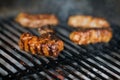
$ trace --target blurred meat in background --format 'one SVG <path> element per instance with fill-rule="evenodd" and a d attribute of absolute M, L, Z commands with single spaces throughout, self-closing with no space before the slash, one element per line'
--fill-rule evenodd
<path fill-rule="evenodd" d="M 0 16 L 4 17 L 9 16 L 14 16 L 21 12 L 39 13 L 53 13 L 57 15 L 60 19 L 62 22 L 66 22 L 68 18 L 68 16 L 76 14 L 84 14 L 96 16 L 101 17 L 107 18 L 109 21 L 120 25 L 119 20 L 120 22 L 120 9 L 119 11 L 120 4 L 119 6 L 120 1 L 110 0 L 58 0 L 60 1 L 56 0 L 28 0 L 30 1 L 26 0 L 0 0 Z"/>

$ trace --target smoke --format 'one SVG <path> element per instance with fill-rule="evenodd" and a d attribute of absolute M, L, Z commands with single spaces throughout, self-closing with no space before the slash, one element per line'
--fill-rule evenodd
<path fill-rule="evenodd" d="M 63 22 L 67 20 L 68 16 L 76 14 L 78 14 L 91 13 L 92 11 L 91 5 L 90 4 L 90 0 L 34 0 L 36 1 L 32 0 L 28 1 L 28 0 L 21 1 L 17 1 L 13 0 L 11 1 L 12 5 L 8 5 L 7 7 L 7 2 L 4 1 L 5 4 L 6 2 L 6 5 L 4 5 L 5 11 L 6 11 L 5 14 L 3 13 L 4 15 L 8 13 L 8 15 L 17 14 L 20 12 L 24 12 L 37 13 L 51 13 L 55 14 L 59 17 L 60 21 L 64 21 Z M 10 6 L 15 6 L 13 7 Z M 3 12 L 2 10 L 1 13 Z"/>
<path fill-rule="evenodd" d="M 66 22 L 66 21 L 70 15 L 81 14 L 91 14 L 92 12 L 92 8 L 88 0 L 63 0 L 65 1 L 61 1 L 63 2 L 61 6 L 59 5 L 58 15 L 61 21 Z M 87 6 L 87 7 L 86 8 L 86 6 Z"/>

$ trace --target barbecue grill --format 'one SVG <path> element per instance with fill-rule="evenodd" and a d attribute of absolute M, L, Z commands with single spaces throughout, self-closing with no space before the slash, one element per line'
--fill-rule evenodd
<path fill-rule="evenodd" d="M 21 26 L 14 21 L 14 17 L 8 17 L 6 18 L 1 18 L 0 21 L 0 73 L 1 79 L 6 80 L 10 80 L 8 79 L 15 80 L 120 80 L 120 44 L 120 27 L 114 24 L 111 24 L 111 25 L 113 32 L 113 36 L 112 40 L 108 43 L 101 43 L 91 44 L 84 46 L 80 46 L 75 44 L 69 40 L 69 35 L 72 30 L 73 32 L 73 29 L 61 22 L 58 26 L 54 27 L 56 34 L 59 38 L 63 40 L 65 45 L 64 49 L 57 58 L 49 57 L 37 56 L 23 51 L 19 49 L 18 43 L 20 35 L 25 32 L 29 32 L 35 35 L 39 35 L 37 29 L 35 29 L 25 28 Z"/>

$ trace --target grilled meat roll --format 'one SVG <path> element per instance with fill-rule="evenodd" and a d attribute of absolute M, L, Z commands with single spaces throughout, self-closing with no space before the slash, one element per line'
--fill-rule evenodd
<path fill-rule="evenodd" d="M 107 22 L 108 21 L 103 18 L 96 17 L 81 15 L 76 15 L 74 16 L 70 16 L 68 20 L 68 25 L 74 27 L 88 28 L 106 28 L 110 26 L 111 25 Z"/>
<path fill-rule="evenodd" d="M 104 42 L 105 43 L 109 42 L 112 37 L 112 32 L 110 28 L 100 28 L 98 29 L 92 29 L 78 30 L 72 32 L 69 37 L 71 41 L 72 41 L 77 44 L 82 45 L 86 45 L 92 43 Z"/>
<path fill-rule="evenodd" d="M 27 52 L 32 52 L 30 53 L 35 54 L 43 56 L 48 56 L 49 57 L 50 56 L 57 57 L 60 51 L 62 51 L 64 47 L 64 45 L 63 41 L 56 37 L 54 33 L 49 33 L 41 34 L 41 36 L 40 37 L 36 36 L 31 35 L 33 34 L 27 33 L 23 33 L 20 38 L 19 45 L 19 46 L 21 50 L 25 50 Z"/>
<path fill-rule="evenodd" d="M 56 16 L 52 14 L 33 14 L 35 15 L 25 13 L 21 13 L 16 17 L 15 21 L 17 22 L 24 27 L 35 28 L 36 28 L 47 25 L 57 25 L 58 24 L 58 20 Z"/>

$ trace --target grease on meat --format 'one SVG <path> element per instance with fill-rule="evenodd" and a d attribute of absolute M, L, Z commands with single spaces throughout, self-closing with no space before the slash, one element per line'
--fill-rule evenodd
<path fill-rule="evenodd" d="M 71 41 L 72 41 L 77 44 L 82 45 L 86 45 L 92 43 L 92 44 L 95 43 L 102 42 L 106 43 L 110 41 L 112 37 L 112 33 L 111 28 L 102 28 L 98 29 L 92 29 L 78 30 L 71 32 L 70 36 L 69 36 Z"/>
<path fill-rule="evenodd" d="M 40 37 L 36 36 L 31 35 L 33 34 L 27 33 L 23 33 L 20 38 L 19 45 L 19 46 L 21 50 L 25 50 L 27 52 L 32 52 L 30 53 L 35 54 L 43 56 L 49 56 L 47 57 L 51 56 L 56 57 L 59 55 L 60 51 L 62 51 L 64 49 L 64 45 L 63 41 L 58 38 L 53 34 L 55 33 L 48 33 L 42 34 Z"/>

